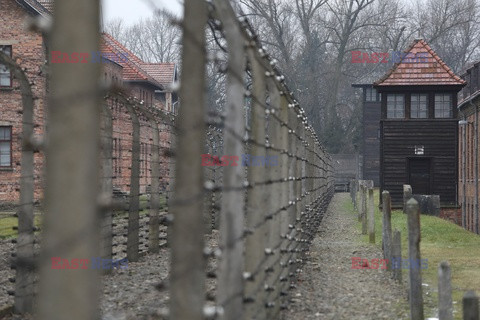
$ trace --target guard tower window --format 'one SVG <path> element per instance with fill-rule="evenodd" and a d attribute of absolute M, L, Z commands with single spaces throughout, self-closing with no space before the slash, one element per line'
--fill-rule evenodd
<path fill-rule="evenodd" d="M 411 107 L 410 118 L 414 119 L 415 118 L 428 118 L 428 109 L 427 94 L 412 94 L 411 97 Z"/>
<path fill-rule="evenodd" d="M 402 94 L 388 94 L 387 97 L 387 118 L 391 119 L 395 119 L 404 118 L 405 116 L 405 102 L 404 95 Z"/>
<path fill-rule="evenodd" d="M 435 118 L 452 118 L 453 114 L 452 105 L 452 98 L 451 94 L 435 94 Z"/>

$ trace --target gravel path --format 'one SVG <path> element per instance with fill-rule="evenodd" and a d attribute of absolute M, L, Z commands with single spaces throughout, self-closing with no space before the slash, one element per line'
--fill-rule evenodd
<path fill-rule="evenodd" d="M 408 309 L 404 287 L 395 283 L 385 270 L 351 270 L 351 257 L 360 257 L 368 259 L 381 258 L 381 251 L 375 246 L 360 241 L 360 233 L 356 227 L 356 215 L 344 211 L 344 204 L 349 200 L 347 194 L 336 194 L 322 222 L 303 271 L 299 276 L 297 287 L 292 293 L 293 302 L 290 306 L 290 310 L 282 312 L 281 320 L 331 319 L 339 320 L 348 319 L 408 319 Z M 128 269 L 115 271 L 110 275 L 102 277 L 103 296 L 100 302 L 102 313 L 102 320 L 159 319 L 164 310 L 168 305 L 168 280 L 170 255 L 168 249 L 162 248 L 159 253 L 144 256 L 137 262 L 128 264 Z M 11 241 L 0 241 L 0 261 L 1 279 L 7 279 L 14 274 L 7 266 L 10 259 Z M 5 280 L 0 286 L 0 303 L 11 303 L 12 299 L 5 292 L 13 286 Z M 215 281 L 208 278 L 207 287 L 209 301 L 215 294 Z M 217 247 L 218 231 L 205 238 L 210 247 Z M 207 269 L 214 270 L 216 261 L 209 258 Z M 25 320 L 29 317 L 6 317 L 6 319 Z"/>
<path fill-rule="evenodd" d="M 382 259 L 382 251 L 376 246 L 360 242 L 361 233 L 356 229 L 356 216 L 351 213 L 345 212 L 344 205 L 349 199 L 346 193 L 335 195 L 322 222 L 317 236 L 314 240 L 309 258 L 300 275 L 297 287 L 292 293 L 293 302 L 290 306 L 290 310 L 283 314 L 284 320 L 327 319 L 341 320 L 346 319 L 409 319 L 409 314 L 405 289 L 402 285 L 396 284 L 385 270 L 366 269 L 362 270 L 352 269 L 351 257 L 362 257 L 370 260 L 374 258 Z"/>

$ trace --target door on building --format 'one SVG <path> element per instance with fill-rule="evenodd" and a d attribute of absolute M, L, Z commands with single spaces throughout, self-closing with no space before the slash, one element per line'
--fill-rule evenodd
<path fill-rule="evenodd" d="M 412 194 L 423 194 L 427 195 L 431 192 L 430 188 L 431 182 L 431 158 L 408 158 L 408 174 L 409 184 L 412 188 Z"/>

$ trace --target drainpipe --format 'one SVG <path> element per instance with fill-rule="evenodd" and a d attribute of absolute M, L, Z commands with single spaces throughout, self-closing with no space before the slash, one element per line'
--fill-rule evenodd
<path fill-rule="evenodd" d="M 474 108 L 475 112 L 475 124 L 474 122 L 475 127 L 474 131 L 475 131 L 474 139 L 475 151 L 475 161 L 474 159 L 475 165 L 475 204 L 474 202 L 475 210 L 475 218 L 474 227 L 475 233 L 479 234 L 479 179 L 478 156 L 478 133 L 479 135 L 478 128 L 478 110 L 477 106 L 473 104 L 472 100 L 468 101 L 473 108 Z"/>
<path fill-rule="evenodd" d="M 465 228 L 466 214 L 466 207 L 465 209 L 466 203 L 466 127 L 468 123 L 466 120 L 465 114 L 464 113 L 460 111 L 462 115 L 463 120 L 459 122 L 463 129 L 462 136 L 463 134 L 462 143 L 462 185 L 463 189 L 462 210 L 462 227 Z"/>

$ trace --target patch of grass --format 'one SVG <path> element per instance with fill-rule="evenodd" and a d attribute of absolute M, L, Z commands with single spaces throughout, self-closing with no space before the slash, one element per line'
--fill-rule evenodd
<path fill-rule="evenodd" d="M 150 197 L 147 195 L 142 195 L 139 197 L 140 209 L 141 211 L 148 210 L 148 209 L 150 206 Z M 160 212 L 165 211 L 167 207 L 167 203 L 166 196 L 162 194 L 160 196 Z"/>
<path fill-rule="evenodd" d="M 12 212 L 0 212 L 0 239 L 4 239 L 16 237 L 18 232 L 12 228 L 18 227 L 18 218 L 14 217 Z M 140 206 L 140 216 L 147 215 L 149 211 L 150 204 L 149 197 L 145 195 L 141 195 L 139 200 Z M 167 201 L 165 195 L 160 195 L 160 212 L 167 210 Z M 34 222 L 35 226 L 40 227 L 41 223 L 41 215 L 37 211 L 34 217 Z M 123 218 L 128 216 L 128 211 L 118 211 L 115 213 L 115 217 Z"/>
<path fill-rule="evenodd" d="M 428 297 L 424 286 L 425 317 L 434 316 L 438 301 L 438 266 L 441 261 L 448 261 L 451 267 L 452 281 L 452 296 L 454 303 L 454 319 L 462 320 L 462 296 L 468 290 L 474 290 L 480 295 L 480 236 L 470 232 L 452 223 L 434 216 L 421 215 L 420 221 L 421 225 L 421 235 L 420 250 L 422 259 L 428 259 L 428 268 L 422 270 L 422 282 L 428 284 Z M 402 258 L 408 258 L 408 243 L 407 216 L 400 210 L 393 210 L 392 215 L 392 230 L 398 229 L 401 233 L 402 243 Z M 382 214 L 378 207 L 379 201 L 379 191 L 375 189 L 375 231 L 376 245 L 381 247 L 382 231 Z M 404 270 L 402 275 L 405 280 L 409 275 L 408 270 Z M 362 241 L 368 242 L 368 235 L 362 237 Z M 356 226 L 361 229 L 361 223 Z M 345 209 L 349 208 L 345 204 Z"/>
<path fill-rule="evenodd" d="M 14 227 L 18 227 L 18 218 L 16 217 L 10 216 L 8 217 L 0 218 L 0 239 L 5 239 L 9 238 L 16 237 L 18 233 L 18 231 L 13 229 Z M 41 223 L 41 216 L 36 214 L 34 217 L 34 224 L 36 227 L 40 227 Z"/>

